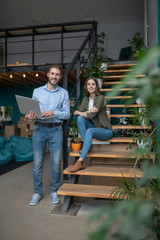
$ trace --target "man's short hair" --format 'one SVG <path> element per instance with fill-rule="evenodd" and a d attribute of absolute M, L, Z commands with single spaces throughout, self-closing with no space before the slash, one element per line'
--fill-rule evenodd
<path fill-rule="evenodd" d="M 50 66 L 48 70 L 49 73 L 52 68 L 56 68 L 56 69 L 60 70 L 61 76 L 62 74 L 62 69 L 59 65 L 55 64 L 54 64 Z"/>

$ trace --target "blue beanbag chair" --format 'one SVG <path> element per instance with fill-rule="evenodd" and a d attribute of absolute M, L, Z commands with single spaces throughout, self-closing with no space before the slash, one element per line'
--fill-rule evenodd
<path fill-rule="evenodd" d="M 24 138 L 26 137 L 11 136 L 7 143 L 7 145 L 14 153 L 15 162 L 16 161 L 32 161 L 33 159 L 33 154 L 32 143 L 32 139 Z"/>
<path fill-rule="evenodd" d="M 0 147 L 0 166 L 1 166 L 5 165 L 14 160 L 14 155 L 12 151 L 9 147 L 5 146 L 4 147 Z"/>
<path fill-rule="evenodd" d="M 7 140 L 4 136 L 0 136 L 0 147 L 5 145 L 6 144 Z"/>

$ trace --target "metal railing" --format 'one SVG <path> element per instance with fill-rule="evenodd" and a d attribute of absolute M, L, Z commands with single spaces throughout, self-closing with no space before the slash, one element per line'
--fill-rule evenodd
<path fill-rule="evenodd" d="M 78 32 L 83 33 L 90 31 L 93 27 L 98 25 L 96 21 L 83 21 L 79 22 L 61 23 L 34 26 L 14 28 L 0 29 L 0 45 L 3 46 L 4 66 L 6 72 L 9 71 L 8 64 L 10 55 L 12 60 L 17 55 L 24 54 L 31 64 L 33 71 L 36 70 L 36 66 L 35 62 L 37 54 L 41 53 L 43 54 L 56 53 L 60 54 L 59 59 L 62 69 L 64 66 L 63 62 L 64 58 L 64 52 L 67 51 L 78 51 L 79 46 L 77 49 L 73 47 L 70 49 L 66 49 L 64 46 L 64 41 L 66 38 L 68 42 L 68 40 L 73 38 L 73 34 Z M 27 44 L 27 47 L 22 50 L 18 48 L 19 51 L 17 53 L 17 46 L 14 52 L 10 51 L 10 49 L 14 49 L 12 45 L 9 44 L 15 44 L 20 45 L 20 43 Z M 39 50 L 36 44 L 42 40 L 43 41 L 43 45 L 48 47 L 49 49 L 45 50 L 40 48 Z M 53 48 L 55 45 L 54 40 L 58 40 L 60 42 L 59 49 Z M 45 45 L 45 41 L 51 40 L 50 44 L 51 50 L 49 47 L 48 41 Z M 47 35 L 47 37 L 42 39 L 40 38 L 45 35 Z M 75 35 L 74 37 L 78 39 L 79 37 Z M 68 33 L 72 33 L 69 36 Z M 55 36 L 54 38 L 51 36 Z"/>

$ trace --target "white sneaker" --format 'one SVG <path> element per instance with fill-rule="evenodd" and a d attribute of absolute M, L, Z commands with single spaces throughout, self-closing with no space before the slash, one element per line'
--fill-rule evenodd
<path fill-rule="evenodd" d="M 42 198 L 42 195 L 40 195 L 36 193 L 34 193 L 32 197 L 32 199 L 29 203 L 29 205 L 33 206 L 39 203 L 39 202 Z"/>
<path fill-rule="evenodd" d="M 60 202 L 60 198 L 58 197 L 57 192 L 52 192 L 51 195 L 52 203 L 59 203 Z"/>

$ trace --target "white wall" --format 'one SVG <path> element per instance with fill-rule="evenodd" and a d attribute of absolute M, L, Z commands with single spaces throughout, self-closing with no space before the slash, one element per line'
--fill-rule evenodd
<path fill-rule="evenodd" d="M 81 21 L 88 20 L 95 20 L 99 22 L 98 27 L 98 32 L 102 32 L 102 31 L 106 33 L 105 46 L 108 56 L 117 61 L 119 54 L 121 48 L 128 46 L 127 39 L 132 37 L 135 32 L 139 32 L 143 35 L 143 30 L 144 28 L 143 23 L 144 21 L 143 0 L 83 0 L 79 1 L 71 0 L 60 0 L 56 1 L 52 0 L 20 0 L 22 1 L 16 0 L 12 1 L 8 0 L 1 0 L 0 5 L 0 28 L 5 28 L 26 26 L 43 24 L 63 22 Z"/>

